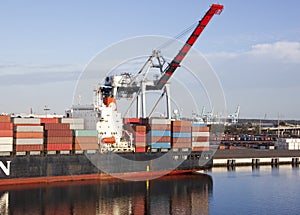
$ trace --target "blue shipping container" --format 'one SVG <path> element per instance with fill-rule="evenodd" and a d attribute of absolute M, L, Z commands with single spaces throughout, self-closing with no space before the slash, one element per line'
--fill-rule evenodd
<path fill-rule="evenodd" d="M 167 130 L 153 130 L 149 131 L 147 135 L 152 136 L 169 136 L 171 135 L 171 131 Z"/>
<path fill-rule="evenodd" d="M 191 132 L 173 132 L 172 135 L 172 137 L 177 138 L 191 138 L 192 136 Z"/>
<path fill-rule="evenodd" d="M 155 142 L 151 143 L 151 148 L 171 148 L 171 143 L 163 142 Z"/>

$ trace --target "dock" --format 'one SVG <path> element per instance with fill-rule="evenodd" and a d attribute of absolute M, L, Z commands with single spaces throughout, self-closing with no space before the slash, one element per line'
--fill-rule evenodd
<path fill-rule="evenodd" d="M 247 166 L 270 165 L 274 165 L 289 164 L 297 166 L 300 162 L 300 150 L 272 150 L 250 149 L 234 149 L 232 150 L 217 150 L 214 156 L 213 163 L 213 167 L 218 167 Z"/>

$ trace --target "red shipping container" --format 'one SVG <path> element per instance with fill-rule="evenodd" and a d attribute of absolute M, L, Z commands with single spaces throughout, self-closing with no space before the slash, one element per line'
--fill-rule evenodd
<path fill-rule="evenodd" d="M 172 147 L 175 148 L 191 148 L 191 143 L 180 143 L 176 142 L 178 143 L 173 143 Z"/>
<path fill-rule="evenodd" d="M 194 147 L 193 146 L 192 151 L 209 151 L 209 147 Z"/>
<path fill-rule="evenodd" d="M 169 136 L 152 136 L 148 138 L 147 138 L 149 142 L 153 142 L 151 143 L 156 142 L 171 142 L 171 137 Z"/>
<path fill-rule="evenodd" d="M 169 124 L 150 124 L 152 125 L 148 125 L 147 129 L 150 130 L 171 130 L 171 125 Z"/>
<path fill-rule="evenodd" d="M 13 130 L 0 130 L 0 137 L 13 137 Z"/>
<path fill-rule="evenodd" d="M 191 143 L 192 139 L 193 138 L 172 138 L 172 143 Z"/>
<path fill-rule="evenodd" d="M 137 124 L 141 124 L 141 121 L 143 121 L 139 118 L 123 118 L 123 124 L 131 124 L 129 123 Z"/>
<path fill-rule="evenodd" d="M 171 128 L 172 132 L 191 132 L 192 131 L 191 127 L 187 126 L 174 126 Z"/>
<path fill-rule="evenodd" d="M 59 144 L 68 143 L 72 143 L 73 141 L 73 137 L 47 137 L 46 139 L 45 137 L 45 142 L 48 144 Z"/>
<path fill-rule="evenodd" d="M 59 123 L 59 118 L 40 118 L 41 123 Z"/>
<path fill-rule="evenodd" d="M 199 126 L 195 126 L 193 127 L 192 128 L 192 132 L 209 132 L 210 128 L 211 127 L 203 126 L 204 127 Z"/>
<path fill-rule="evenodd" d="M 98 144 L 98 137 L 88 136 L 79 136 L 75 137 L 75 144 Z"/>
<path fill-rule="evenodd" d="M 13 123 L 1 122 L 0 123 L 0 130 L 13 130 Z"/>
<path fill-rule="evenodd" d="M 42 138 L 44 137 L 44 133 L 42 132 L 15 132 L 14 134 L 14 138 Z"/>
<path fill-rule="evenodd" d="M 18 145 L 14 146 L 17 148 L 15 148 L 16 152 L 32 151 L 42 151 L 43 149 L 43 145 L 41 144 L 27 144 L 29 145 L 21 144 L 23 145 Z"/>
<path fill-rule="evenodd" d="M 69 137 L 73 136 L 73 131 L 69 129 L 53 129 L 51 130 L 46 130 L 45 132 L 45 136 L 48 137 Z"/>
<path fill-rule="evenodd" d="M 136 136 L 135 138 L 134 136 L 134 141 L 137 142 L 146 142 L 146 136 Z"/>
<path fill-rule="evenodd" d="M 192 123 L 191 121 L 179 120 L 175 121 L 172 121 L 172 123 L 171 121 L 172 127 L 177 126 L 184 126 L 191 127 Z"/>
<path fill-rule="evenodd" d="M 43 124 L 45 130 L 55 130 L 59 129 L 57 130 L 62 129 L 60 130 L 66 129 L 70 129 L 70 124 L 68 123 L 42 123 L 42 126 Z"/>
<path fill-rule="evenodd" d="M 72 144 L 61 144 L 57 143 L 59 144 L 46 144 L 45 147 L 47 151 L 55 151 L 68 150 L 72 150 Z"/>
<path fill-rule="evenodd" d="M 192 140 L 194 142 L 208 142 L 209 141 L 209 137 L 205 136 L 200 137 L 202 136 L 198 137 L 193 137 Z"/>
<path fill-rule="evenodd" d="M 146 152 L 146 147 L 136 147 L 135 150 L 135 152 Z"/>
<path fill-rule="evenodd" d="M 15 126 L 42 126 L 39 124 L 12 124 Z"/>
<path fill-rule="evenodd" d="M 10 123 L 11 121 L 11 117 L 6 115 L 0 115 L 0 122 L 5 123 Z"/>

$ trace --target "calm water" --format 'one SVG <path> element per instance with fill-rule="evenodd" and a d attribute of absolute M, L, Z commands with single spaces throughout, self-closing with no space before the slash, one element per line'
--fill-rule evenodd
<path fill-rule="evenodd" d="M 158 214 L 162 215 L 167 214 L 300 214 L 300 201 L 299 168 L 293 168 L 290 166 L 280 166 L 279 168 L 263 167 L 256 169 L 249 167 L 239 167 L 232 171 L 222 168 L 214 169 L 206 175 L 194 175 L 170 177 L 166 177 L 148 182 L 127 182 L 116 180 L 98 182 L 94 182 L 54 184 L 50 186 L 29 186 L 0 187 L 0 214 L 28 214 L 32 215 L 39 214 L 141 214 Z"/>

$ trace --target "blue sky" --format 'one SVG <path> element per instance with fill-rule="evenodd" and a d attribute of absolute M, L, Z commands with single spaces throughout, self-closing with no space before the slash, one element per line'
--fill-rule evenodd
<path fill-rule="evenodd" d="M 278 114 L 283 118 L 295 118 L 300 119 L 300 100 L 298 96 L 300 89 L 300 24 L 299 1 L 295 0 L 234 1 L 230 0 L 216 1 L 193 0 L 189 1 L 135 1 L 52 1 L 44 2 L 27 0 L 29 1 L 2 1 L 0 9 L 0 24 L 1 28 L 0 43 L 0 112 L 28 112 L 32 107 L 35 112 L 42 112 L 44 105 L 48 105 L 52 112 L 62 112 L 71 105 L 73 92 L 78 76 L 88 62 L 100 51 L 112 44 L 130 37 L 146 35 L 159 35 L 171 37 L 176 35 L 190 25 L 201 18 L 212 3 L 219 3 L 224 5 L 224 12 L 219 16 L 214 17 L 195 46 L 207 59 L 218 75 L 223 86 L 229 112 L 234 112 L 237 105 L 241 105 L 241 117 L 272 118 L 277 118 Z"/>

